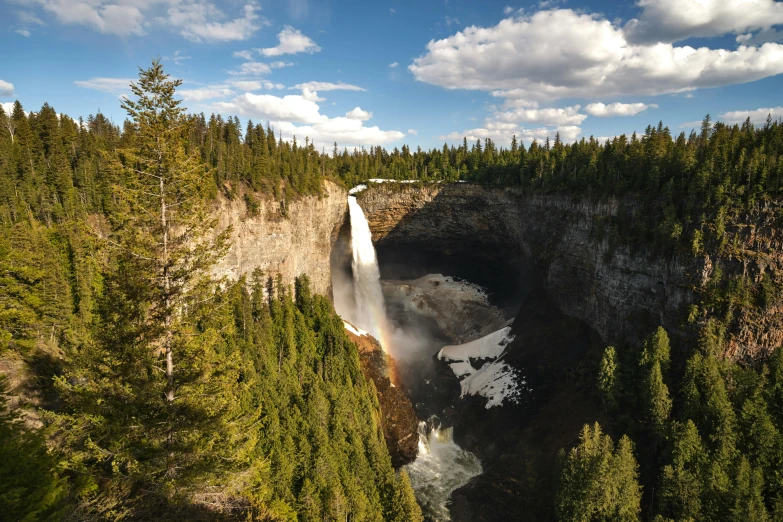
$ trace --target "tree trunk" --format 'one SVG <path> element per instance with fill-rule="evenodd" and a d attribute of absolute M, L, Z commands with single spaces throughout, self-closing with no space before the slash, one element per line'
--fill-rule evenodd
<path fill-rule="evenodd" d="M 173 336 L 171 328 L 172 318 L 170 294 L 169 256 L 168 249 L 168 225 L 164 178 L 159 168 L 159 186 L 161 206 L 161 213 L 163 260 L 164 310 L 164 343 L 166 363 L 166 370 L 167 384 L 166 399 L 170 402 L 174 401 L 174 387 L 172 341 Z"/>

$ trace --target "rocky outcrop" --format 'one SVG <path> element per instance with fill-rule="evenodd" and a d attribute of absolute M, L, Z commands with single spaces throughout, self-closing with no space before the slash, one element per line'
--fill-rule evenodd
<path fill-rule="evenodd" d="M 619 204 L 615 201 L 596 203 L 573 199 L 565 195 L 526 194 L 511 188 L 497 188 L 468 184 L 426 185 L 422 187 L 386 184 L 373 186 L 359 195 L 359 202 L 366 214 L 379 249 L 385 251 L 408 249 L 456 259 L 478 266 L 502 262 L 525 274 L 525 284 L 543 284 L 549 298 L 564 314 L 581 319 L 598 332 L 606 343 L 629 341 L 637 342 L 649 332 L 649 325 L 661 324 L 673 335 L 687 335 L 683 319 L 684 311 L 695 298 L 691 276 L 699 267 L 678 260 L 655 257 L 614 245 L 602 233 L 602 220 L 617 215 Z"/>
<path fill-rule="evenodd" d="M 398 468 L 415 460 L 418 449 L 418 419 L 411 403 L 401 388 L 392 381 L 398 381 L 395 361 L 383 351 L 378 341 L 369 335 L 358 335 L 346 329 L 346 333 L 359 349 L 362 371 L 366 379 L 374 382 L 381 409 L 381 423 L 388 450 L 394 467 Z"/>
<path fill-rule="evenodd" d="M 243 275 L 250 275 L 256 269 L 260 269 L 267 275 L 281 274 L 285 284 L 292 284 L 295 277 L 304 274 L 310 276 L 312 292 L 331 295 L 330 252 L 347 212 L 347 194 L 345 190 L 327 180 L 322 197 L 309 196 L 287 203 L 284 213 L 280 202 L 267 197 L 259 199 L 259 206 L 255 215 L 250 215 L 242 196 L 229 200 L 221 196 L 215 211 L 218 218 L 217 231 L 223 231 L 232 226 L 231 245 L 226 255 L 214 268 L 213 273 L 219 277 L 225 276 L 233 280 Z"/>

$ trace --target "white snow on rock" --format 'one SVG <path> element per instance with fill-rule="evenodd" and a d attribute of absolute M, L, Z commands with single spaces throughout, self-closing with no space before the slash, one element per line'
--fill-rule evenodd
<path fill-rule="evenodd" d="M 501 360 L 507 346 L 515 337 L 510 334 L 511 326 L 507 326 L 499 330 L 476 340 L 464 344 L 443 347 L 438 354 L 438 358 L 453 362 L 448 365 L 457 377 L 461 379 L 461 397 L 468 395 L 478 395 L 487 398 L 486 408 L 503 405 L 504 401 L 517 402 L 519 397 L 521 385 L 524 385 L 524 380 L 519 377 L 513 368 Z M 477 368 L 472 365 L 470 359 L 476 359 Z M 480 363 L 481 359 L 492 359 L 488 362 Z"/>
<path fill-rule="evenodd" d="M 442 348 L 438 354 L 439 359 L 443 359 L 457 361 L 465 361 L 471 358 L 491 358 L 495 359 L 503 353 L 507 344 L 514 340 L 514 336 L 510 335 L 511 325 L 483 337 L 461 345 L 449 346 Z"/>
<path fill-rule="evenodd" d="M 349 323 L 345 321 L 343 321 L 346 330 L 347 330 L 360 337 L 367 335 L 369 334 L 365 331 L 355 327 Z"/>
<path fill-rule="evenodd" d="M 461 397 L 468 395 L 479 395 L 487 398 L 486 409 L 502 405 L 504 401 L 517 402 L 520 390 L 514 370 L 503 361 L 494 361 L 485 364 L 480 369 L 469 375 L 461 381 Z"/>

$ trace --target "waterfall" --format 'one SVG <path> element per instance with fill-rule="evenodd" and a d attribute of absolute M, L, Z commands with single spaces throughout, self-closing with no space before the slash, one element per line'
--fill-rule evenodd
<path fill-rule="evenodd" d="M 388 351 L 389 348 L 386 341 L 387 323 L 384 300 L 381 288 L 379 269 L 375 249 L 372 243 L 371 231 L 363 211 L 354 196 L 349 196 L 348 200 L 351 229 L 352 257 L 352 268 L 354 281 L 355 315 L 353 319 L 355 325 L 367 331 L 380 342 L 384 350 Z"/>
<path fill-rule="evenodd" d="M 418 501 L 426 515 L 436 521 L 441 522 L 450 520 L 448 504 L 451 493 L 468 482 L 473 477 L 482 473 L 482 467 L 479 460 L 474 454 L 460 448 L 453 440 L 453 428 L 441 428 L 437 418 L 433 417 L 427 422 L 419 422 L 419 449 L 416 461 L 404 467 L 409 475 Z"/>

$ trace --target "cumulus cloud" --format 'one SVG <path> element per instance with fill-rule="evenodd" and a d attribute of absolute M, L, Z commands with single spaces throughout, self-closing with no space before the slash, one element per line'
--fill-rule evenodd
<path fill-rule="evenodd" d="M 666 43 L 636 45 L 627 42 L 623 29 L 596 15 L 580 13 L 569 9 L 557 9 L 502 20 L 497 26 L 485 28 L 472 26 L 445 39 L 429 41 L 425 54 L 415 59 L 409 68 L 417 80 L 451 89 L 470 89 L 513 93 L 515 98 L 546 99 L 624 95 L 654 95 L 679 92 L 700 88 L 749 82 L 783 72 L 783 44 L 767 43 L 760 47 L 740 46 L 735 50 L 681 47 Z"/>
<path fill-rule="evenodd" d="M 237 114 L 258 119 L 280 121 L 284 120 L 301 123 L 321 123 L 329 118 L 320 114 L 318 104 L 300 95 L 288 95 L 281 97 L 265 94 L 258 95 L 250 93 L 246 93 L 236 97 L 230 101 L 217 103 L 215 107 L 223 113 Z"/>
<path fill-rule="evenodd" d="M 186 38 L 193 41 L 221 42 L 247 39 L 268 22 L 259 15 L 257 6 L 253 3 L 245 4 L 240 15 L 232 18 L 223 13 L 216 5 L 204 0 L 143 0 L 139 1 L 117 0 L 32 0 L 28 3 L 32 6 L 38 6 L 62 24 L 86 26 L 105 34 L 112 34 L 125 37 L 145 34 L 146 30 L 154 24 L 167 27 L 177 31 Z M 24 23 L 33 23 L 32 20 L 38 20 L 34 14 L 26 12 Z"/>
<path fill-rule="evenodd" d="M 270 63 L 255 62 L 254 61 L 242 63 L 237 70 L 229 71 L 229 74 L 236 76 L 252 76 L 256 77 L 265 75 L 271 72 L 272 69 L 294 65 L 289 62 L 278 61 Z"/>
<path fill-rule="evenodd" d="M 543 141 L 547 139 L 553 140 L 558 132 L 563 142 L 575 142 L 581 133 L 581 128 L 577 126 L 565 126 L 554 129 L 543 127 L 531 129 L 522 127 L 518 124 L 494 121 L 487 119 L 483 127 L 463 130 L 462 132 L 453 132 L 438 138 L 450 141 L 462 141 L 463 137 L 470 141 L 482 140 L 489 138 L 502 146 L 508 146 L 515 135 L 517 140 L 529 143 L 534 140 Z"/>
<path fill-rule="evenodd" d="M 407 133 L 414 136 L 418 135 L 418 131 L 414 129 L 408 129 Z"/>
<path fill-rule="evenodd" d="M 627 39 L 632 42 L 652 43 L 661 42 L 674 42 L 693 37 L 711 37 L 731 33 L 735 34 L 769 28 L 783 23 L 783 3 L 773 0 L 744 0 L 740 1 L 720 0 L 642 0 L 637 3 L 642 9 L 641 15 L 627 23 L 624 29 Z"/>
<path fill-rule="evenodd" d="M 14 107 L 14 102 L 2 102 L 0 105 L 5 113 L 7 114 L 5 115 L 11 115 L 13 111 Z"/>
<path fill-rule="evenodd" d="M 298 30 L 290 26 L 286 26 L 278 35 L 279 44 L 275 47 L 258 49 L 258 52 L 265 56 L 270 57 L 288 54 L 307 53 L 312 54 L 320 51 L 321 49 L 313 40 L 303 34 Z"/>
<path fill-rule="evenodd" d="M 346 116 L 342 117 L 330 118 L 320 113 L 320 109 L 317 102 L 308 99 L 303 95 L 288 95 L 281 97 L 266 94 L 260 95 L 246 93 L 226 102 L 215 103 L 213 107 L 216 111 L 226 114 L 237 114 L 255 119 L 270 121 L 274 129 L 287 138 L 296 136 L 302 139 L 307 136 L 318 146 L 331 146 L 335 141 L 340 146 L 358 146 L 364 144 L 384 144 L 404 138 L 404 133 L 395 130 L 385 131 L 376 126 L 366 127 L 361 119 Z M 357 108 L 350 112 L 355 116 L 360 112 L 364 115 L 370 114 Z"/>
<path fill-rule="evenodd" d="M 248 39 L 259 29 L 261 20 L 256 12 L 257 8 L 254 4 L 248 4 L 244 6 L 244 16 L 223 22 L 213 21 L 222 18 L 222 13 L 212 4 L 181 4 L 168 8 L 169 22 L 177 26 L 181 27 L 180 34 L 190 40 L 198 42 L 204 41 L 213 42 L 220 42 L 244 40 Z"/>
<path fill-rule="evenodd" d="M 388 65 L 389 68 L 394 68 L 398 67 L 399 63 L 397 62 L 393 62 Z"/>
<path fill-rule="evenodd" d="M 265 89 L 269 90 L 276 89 L 282 89 L 286 87 L 283 84 L 270 82 L 265 80 L 235 80 L 233 79 L 226 82 L 240 91 L 250 92 Z"/>
<path fill-rule="evenodd" d="M 227 87 L 219 86 L 212 87 L 207 87 L 191 89 L 181 89 L 176 92 L 186 101 L 195 101 L 197 102 L 211 99 L 228 97 L 234 94 L 234 91 Z"/>
<path fill-rule="evenodd" d="M 235 51 L 233 54 L 234 57 L 244 59 L 248 61 L 252 61 L 253 59 L 252 53 L 248 50 L 242 50 L 238 51 Z"/>
<path fill-rule="evenodd" d="M 616 102 L 611 104 L 597 103 L 591 103 L 585 107 L 585 111 L 592 116 L 600 117 L 623 116 L 633 116 L 642 112 L 650 108 L 657 108 L 657 104 L 631 103 L 624 103 Z"/>
<path fill-rule="evenodd" d="M 766 121 L 769 114 L 774 121 L 783 118 L 783 107 L 777 106 L 778 107 L 760 108 L 753 110 L 746 110 L 732 111 L 721 114 L 719 118 L 723 122 L 731 124 L 735 123 L 740 124 L 744 122 L 747 118 L 750 118 L 752 123 L 757 124 L 764 124 Z M 699 127 L 700 123 L 699 121 L 695 127 Z"/>
<path fill-rule="evenodd" d="M 272 127 L 283 134 L 283 138 L 294 137 L 309 137 L 316 147 L 329 147 L 336 142 L 340 148 L 345 147 L 351 148 L 363 145 L 382 145 L 402 139 L 406 134 L 396 130 L 385 131 L 376 126 L 367 127 L 359 120 L 338 117 L 328 119 L 321 123 L 310 125 L 297 126 L 289 122 L 272 122 Z"/>
<path fill-rule="evenodd" d="M 580 125 L 588 116 L 579 112 L 580 106 L 575 104 L 575 106 L 560 108 L 518 108 L 514 110 L 496 113 L 495 118 L 499 121 L 509 123 L 521 122 L 532 123 L 549 126 L 559 126 Z M 515 102 L 511 100 L 510 104 L 513 105 Z M 516 101 L 523 102 L 521 99 Z"/>
<path fill-rule="evenodd" d="M 9 97 L 14 96 L 14 85 L 11 83 L 0 79 L 0 96 L 5 97 Z"/>
<path fill-rule="evenodd" d="M 357 107 L 346 113 L 345 118 L 352 119 L 360 121 L 366 121 L 372 118 L 372 113 L 364 110 L 357 106 Z"/>
<path fill-rule="evenodd" d="M 307 89 L 311 91 L 332 91 L 336 90 L 359 91 L 365 91 L 366 89 L 358 86 L 341 82 L 336 83 L 315 81 L 309 81 L 311 82 L 301 83 L 294 86 L 289 89 L 302 90 Z"/>
<path fill-rule="evenodd" d="M 130 84 L 135 81 L 135 79 L 127 78 L 117 78 L 95 77 L 88 80 L 82 80 L 74 82 L 77 86 L 109 93 L 117 95 L 126 94 L 130 92 Z"/>

